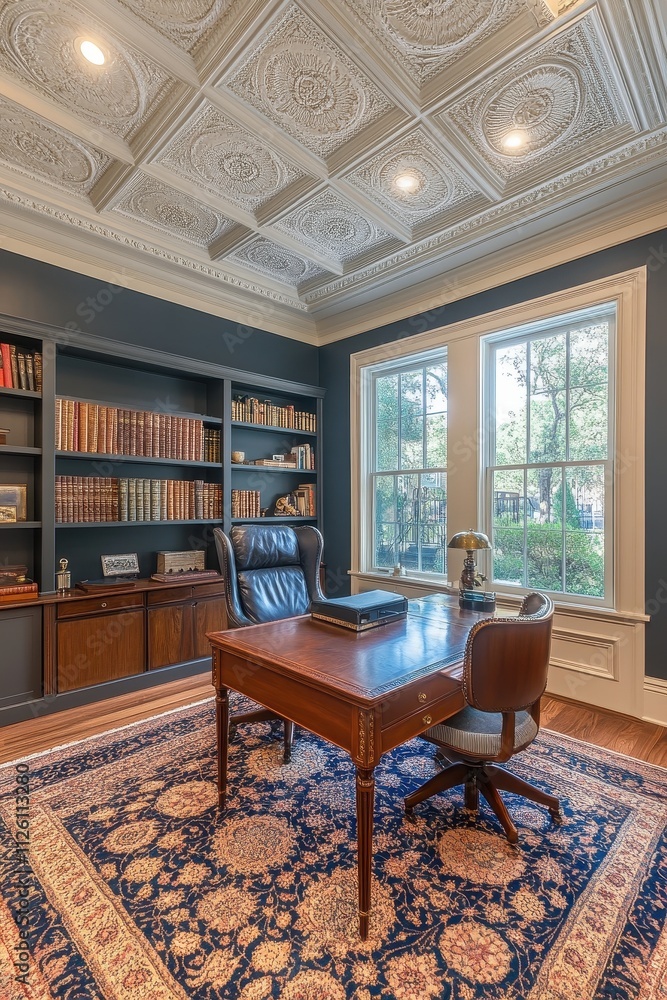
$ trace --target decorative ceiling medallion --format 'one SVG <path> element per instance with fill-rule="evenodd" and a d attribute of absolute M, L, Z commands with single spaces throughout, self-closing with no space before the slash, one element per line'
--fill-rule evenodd
<path fill-rule="evenodd" d="M 568 131 L 580 112 L 582 85 L 578 74 L 568 66 L 553 63 L 529 69 L 506 85 L 498 95 L 491 100 L 482 115 L 482 129 L 489 145 L 498 153 L 520 157 L 546 151 L 554 142 L 566 140 Z M 508 145 L 508 137 L 518 130 L 525 138 L 521 145 L 515 146 Z"/>
<path fill-rule="evenodd" d="M 0 16 L 0 67 L 12 72 L 38 92 L 97 125 L 102 125 L 126 138 L 139 126 L 149 107 L 164 91 L 168 82 L 167 74 L 120 43 L 94 30 L 94 19 L 73 5 L 54 0 L 24 0 L 5 7 Z M 85 59 L 75 41 L 83 37 L 89 38 L 99 45 L 105 56 L 105 64 L 97 67 Z"/>
<path fill-rule="evenodd" d="M 379 20 L 399 44 L 416 52 L 429 54 L 459 46 L 464 41 L 471 42 L 486 29 L 499 4 L 496 0 L 477 0 L 474 5 L 463 4 L 457 0 L 384 0 L 375 5 Z"/>
<path fill-rule="evenodd" d="M 618 70 L 610 64 L 606 46 L 599 34 L 603 29 L 594 11 L 589 11 L 581 19 L 510 66 L 501 74 L 485 82 L 434 119 L 453 122 L 492 169 L 502 178 L 510 178 L 556 158 L 559 164 L 576 164 L 602 147 L 627 138 L 634 129 L 614 81 L 618 78 Z M 516 145 L 506 142 L 517 137 L 519 132 L 523 141 Z"/>
<path fill-rule="evenodd" d="M 236 96 L 249 103 L 313 152 L 324 158 L 393 107 L 379 90 L 329 38 L 294 4 L 290 4 L 279 19 L 270 23 L 261 42 L 232 78 L 223 82 Z"/>
<path fill-rule="evenodd" d="M 412 225 L 432 216 L 461 206 L 480 196 L 480 192 L 473 187 L 453 161 L 428 135 L 419 127 L 375 156 L 346 176 L 345 180 L 353 185 L 374 201 L 379 203 L 401 222 Z M 413 187 L 401 187 L 396 181 L 404 175 L 416 179 Z"/>
<path fill-rule="evenodd" d="M 327 275 L 326 271 L 308 260 L 263 237 L 258 237 L 230 254 L 226 259 L 240 264 L 266 276 L 296 288 L 312 278 Z"/>
<path fill-rule="evenodd" d="M 123 5 L 161 34 L 187 50 L 191 50 L 205 33 L 234 5 L 235 0 L 118 0 Z"/>
<path fill-rule="evenodd" d="M 322 254 L 331 256 L 341 263 L 347 262 L 372 248 L 378 249 L 385 243 L 394 242 L 395 237 L 360 215 L 358 211 L 333 192 L 329 191 L 319 195 L 275 224 L 274 228 L 287 234 Z"/>
<path fill-rule="evenodd" d="M 110 158 L 67 133 L 46 124 L 42 119 L 8 100 L 0 97 L 0 161 L 15 169 L 19 169 L 29 176 L 81 194 L 88 194 L 93 185 L 110 162 Z"/>
<path fill-rule="evenodd" d="M 220 196 L 250 212 L 268 200 L 294 180 L 303 175 L 248 132 L 208 105 L 184 126 L 165 150 L 157 157 L 156 161 L 215 196 Z"/>
<path fill-rule="evenodd" d="M 190 198 L 150 177 L 140 176 L 130 189 L 123 194 L 110 210 L 201 247 L 208 247 L 215 238 L 232 226 L 232 222 L 219 214 Z"/>
<path fill-rule="evenodd" d="M 453 62 L 526 12 L 527 0 L 480 0 L 472 5 L 457 0 L 357 0 L 344 0 L 354 17 L 388 52 L 418 84 L 422 85 Z M 536 0 L 539 23 L 547 23 L 552 17 L 545 18 L 542 0 Z"/>

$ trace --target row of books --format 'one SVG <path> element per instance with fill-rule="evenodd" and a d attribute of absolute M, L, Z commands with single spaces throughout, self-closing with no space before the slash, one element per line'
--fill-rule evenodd
<path fill-rule="evenodd" d="M 222 486 L 201 480 L 191 481 L 133 478 L 56 476 L 55 491 L 55 505 L 56 523 L 97 523 L 127 521 L 216 520 L 222 519 Z"/>
<path fill-rule="evenodd" d="M 263 425 L 282 427 L 312 432 L 316 432 L 316 415 L 310 412 L 296 410 L 293 405 L 281 406 L 275 405 L 269 400 L 260 401 L 257 397 L 237 396 L 232 401 L 232 420 Z"/>
<path fill-rule="evenodd" d="M 40 352 L 22 349 L 13 344 L 0 343 L 0 387 L 42 392 L 42 356 Z"/>
<path fill-rule="evenodd" d="M 315 484 L 302 484 L 298 488 L 288 495 L 288 501 L 298 510 L 300 515 L 310 517 L 316 516 L 316 489 Z"/>
<path fill-rule="evenodd" d="M 145 411 L 125 409 L 57 397 L 55 419 L 56 450 L 62 451 L 175 459 L 187 461 L 220 461 L 220 430 L 205 427 L 202 419 Z M 218 458 L 208 458 L 209 454 L 215 454 Z"/>
<path fill-rule="evenodd" d="M 298 469 L 315 470 L 315 451 L 310 444 L 300 444 L 291 448 L 291 453 Z"/>
<path fill-rule="evenodd" d="M 231 494 L 231 514 L 232 518 L 246 518 L 258 517 L 261 515 L 260 504 L 260 492 L 256 490 L 246 490 L 232 489 Z"/>

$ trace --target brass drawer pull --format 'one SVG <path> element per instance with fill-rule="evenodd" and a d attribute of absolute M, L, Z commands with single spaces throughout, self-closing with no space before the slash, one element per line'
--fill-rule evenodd
<path fill-rule="evenodd" d="M 427 699 L 427 694 L 424 692 L 419 692 L 418 695 L 418 701 L 422 703 L 426 701 Z"/>
<path fill-rule="evenodd" d="M 431 715 L 427 715 L 423 717 L 423 723 L 428 726 L 432 723 L 432 717 Z"/>
<path fill-rule="evenodd" d="M 107 602 L 102 602 L 101 605 L 102 608 L 106 608 L 107 606 Z"/>

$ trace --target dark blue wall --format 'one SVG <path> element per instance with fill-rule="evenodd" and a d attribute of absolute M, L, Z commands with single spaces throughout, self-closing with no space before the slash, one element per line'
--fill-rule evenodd
<path fill-rule="evenodd" d="M 318 384 L 318 348 L 143 294 L 11 253 L 0 251 L 0 313 L 69 329 L 77 329 L 87 334 L 202 360 L 247 371 L 314 385 Z"/>
<path fill-rule="evenodd" d="M 646 630 L 646 670 L 649 675 L 667 678 L 667 534 L 664 523 L 667 500 L 667 460 L 663 451 L 666 431 L 665 402 L 667 365 L 667 231 L 662 231 L 467 298 L 406 320 L 391 324 L 324 347 L 320 351 L 320 384 L 326 388 L 324 431 L 326 561 L 328 568 L 330 596 L 350 592 L 347 571 L 350 565 L 349 357 L 353 353 L 525 301 L 642 265 L 648 267 L 646 412 L 646 604 L 653 617 Z"/>

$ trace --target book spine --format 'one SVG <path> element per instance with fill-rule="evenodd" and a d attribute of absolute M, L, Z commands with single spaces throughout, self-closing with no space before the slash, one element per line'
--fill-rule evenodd
<path fill-rule="evenodd" d="M 35 380 L 34 357 L 33 353 L 27 353 L 25 356 L 25 360 L 27 383 L 27 388 L 31 391 L 35 392 Z"/>
<path fill-rule="evenodd" d="M 17 353 L 17 349 L 15 345 L 9 345 L 10 357 L 10 364 L 12 383 L 13 388 L 20 388 Z"/>
<path fill-rule="evenodd" d="M 0 346 L 0 352 L 2 353 L 4 380 L 4 386 L 10 388 L 14 387 L 11 359 L 11 351 L 9 343 L 2 343 Z"/>
<path fill-rule="evenodd" d="M 0 595 L 7 596 L 14 594 L 31 593 L 38 593 L 38 587 L 37 583 L 31 583 L 29 584 L 20 584 L 0 587 Z"/>
<path fill-rule="evenodd" d="M 19 380 L 19 386 L 22 390 L 26 390 L 29 388 L 28 383 L 26 365 L 26 357 L 25 353 L 21 351 L 16 352 L 18 366 Z"/>
<path fill-rule="evenodd" d="M 35 352 L 34 356 L 35 374 L 35 390 L 40 393 L 42 392 L 43 377 L 42 374 L 42 356 L 41 352 Z"/>

